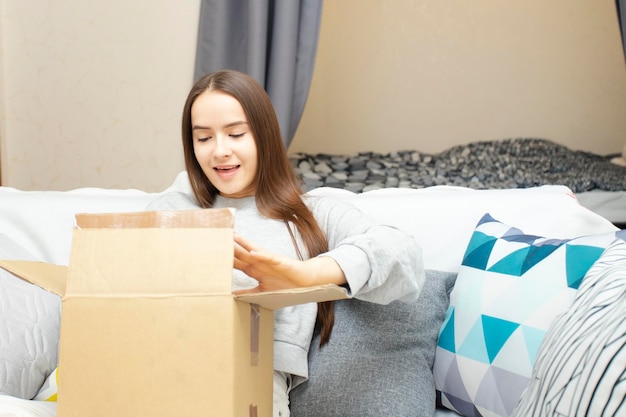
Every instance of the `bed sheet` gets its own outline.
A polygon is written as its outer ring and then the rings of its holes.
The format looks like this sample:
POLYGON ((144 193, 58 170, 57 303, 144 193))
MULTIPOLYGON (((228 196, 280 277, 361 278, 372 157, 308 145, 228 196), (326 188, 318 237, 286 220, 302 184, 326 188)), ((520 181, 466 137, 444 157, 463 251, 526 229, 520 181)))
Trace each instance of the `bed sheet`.
POLYGON ((626 191, 607 191, 595 190, 590 192, 577 193, 576 196, 581 205, 600 215, 623 229, 626 225, 626 191))
POLYGON ((56 402, 26 400, 4 395, 0 395, 0 417, 56 417, 56 402))

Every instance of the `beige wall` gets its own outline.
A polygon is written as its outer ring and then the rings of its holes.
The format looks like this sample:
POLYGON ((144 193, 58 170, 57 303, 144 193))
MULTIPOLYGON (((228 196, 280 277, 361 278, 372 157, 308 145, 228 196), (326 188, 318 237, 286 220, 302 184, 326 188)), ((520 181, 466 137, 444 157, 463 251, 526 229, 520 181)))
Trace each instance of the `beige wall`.
MULTIPOLYGON (((305 113, 290 152, 305 151, 330 153, 414 149, 431 152, 471 141, 520 136, 548 137, 574 148, 603 153, 620 152, 626 139, 626 72, 613 0, 536 0, 514 1, 488 0, 325 0, 319 49, 313 83, 305 113)), ((183 102, 192 80, 200 0, 110 0, 102 3, 79 0, 0 0, 0 149, 2 184, 24 189, 67 189, 89 186, 162 190, 183 167, 179 138, 179 120, 183 102)))
POLYGON ((3 3, 4 0, 0 0, 0 185, 3 184, 2 177, 3 146, 3 139, 5 136, 5 124, 4 116, 5 112, 4 107, 5 98, 4 94, 5 90, 4 63, 4 58, 2 37, 3 31, 3 21, 2 17, 3 3))
POLYGON ((573 148, 604 154, 621 152, 626 140, 626 69, 614 0, 534 0, 512 1, 490 0, 416 0, 412 1, 350 0, 326 0, 324 6, 318 53, 312 86, 305 112, 290 151, 338 153, 361 151, 388 151, 410 149, 436 153, 454 145, 475 141, 517 137, 537 137, 550 139, 573 148))
POLYGON ((80 0, 0 0, 0 76, 2 91, 0 97, 0 140, 3 184, 24 189, 65 189, 87 186, 163 190, 183 167, 179 122, 185 97, 192 83, 199 8, 199 0, 110 0, 97 2, 80 0))

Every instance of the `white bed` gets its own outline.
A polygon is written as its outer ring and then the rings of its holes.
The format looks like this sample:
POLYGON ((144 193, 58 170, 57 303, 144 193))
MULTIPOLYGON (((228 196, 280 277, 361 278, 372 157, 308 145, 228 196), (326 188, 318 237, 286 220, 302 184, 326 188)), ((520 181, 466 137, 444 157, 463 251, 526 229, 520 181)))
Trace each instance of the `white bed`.
POLYGON ((602 216, 621 228, 626 228, 626 166, 612 162, 616 160, 623 161, 624 157, 604 156, 582 151, 575 151, 546 139, 526 138, 517 138, 489 141, 475 142, 450 148, 440 153, 432 154, 411 150, 386 153, 366 152, 338 155, 300 153, 291 155, 292 164, 303 181, 305 191, 322 186, 348 189, 358 193, 380 188, 424 188, 440 185, 485 189, 529 188, 544 185, 565 185, 575 194, 581 205, 602 216))
POLYGON ((577 199, 579 200, 580 204, 607 219, 622 229, 626 228, 626 191, 598 191, 581 192, 576 194, 577 199))

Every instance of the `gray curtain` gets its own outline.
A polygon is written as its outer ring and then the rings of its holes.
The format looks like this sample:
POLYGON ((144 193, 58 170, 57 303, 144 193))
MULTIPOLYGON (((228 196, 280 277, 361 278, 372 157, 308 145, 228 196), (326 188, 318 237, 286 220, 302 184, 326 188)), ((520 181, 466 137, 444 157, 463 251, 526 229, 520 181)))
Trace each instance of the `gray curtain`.
POLYGON ((317 46, 321 16, 322 0, 202 0, 201 5, 195 72, 195 80, 207 73, 222 69, 233 69, 245 72, 254 77, 266 90, 272 101, 277 113, 285 146, 289 146, 300 120, 308 94, 312 76, 317 46))
POLYGON ((622 45, 624 48, 624 55, 626 58, 626 0, 616 0, 615 2, 617 5, 617 16, 619 19, 619 26, 622 31, 622 45))

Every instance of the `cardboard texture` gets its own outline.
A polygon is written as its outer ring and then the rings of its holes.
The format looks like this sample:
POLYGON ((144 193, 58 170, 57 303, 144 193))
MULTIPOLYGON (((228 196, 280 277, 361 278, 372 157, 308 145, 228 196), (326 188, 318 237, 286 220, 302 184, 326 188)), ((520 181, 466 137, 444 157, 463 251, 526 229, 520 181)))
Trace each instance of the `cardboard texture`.
POLYGON ((302 288, 261 293, 253 293, 234 296, 238 300, 245 301, 252 304, 256 304, 269 309, 274 310, 298 304, 344 299, 348 298, 346 289, 333 284, 322 285, 302 288))
POLYGON ((272 416, 273 333, 273 309, 295 304, 347 298, 346 290, 333 285, 268 293, 249 294, 233 297, 231 290, 233 255, 233 213, 227 209, 208 210, 77 215, 71 251, 69 267, 22 261, 0 261, 0 266, 29 281, 63 295, 59 367, 58 417, 163 416, 272 416))
POLYGON ((14 260, 0 260, 0 267, 25 280, 40 287, 56 294, 62 297, 65 292, 68 268, 65 266, 48 264, 41 262, 14 260))

